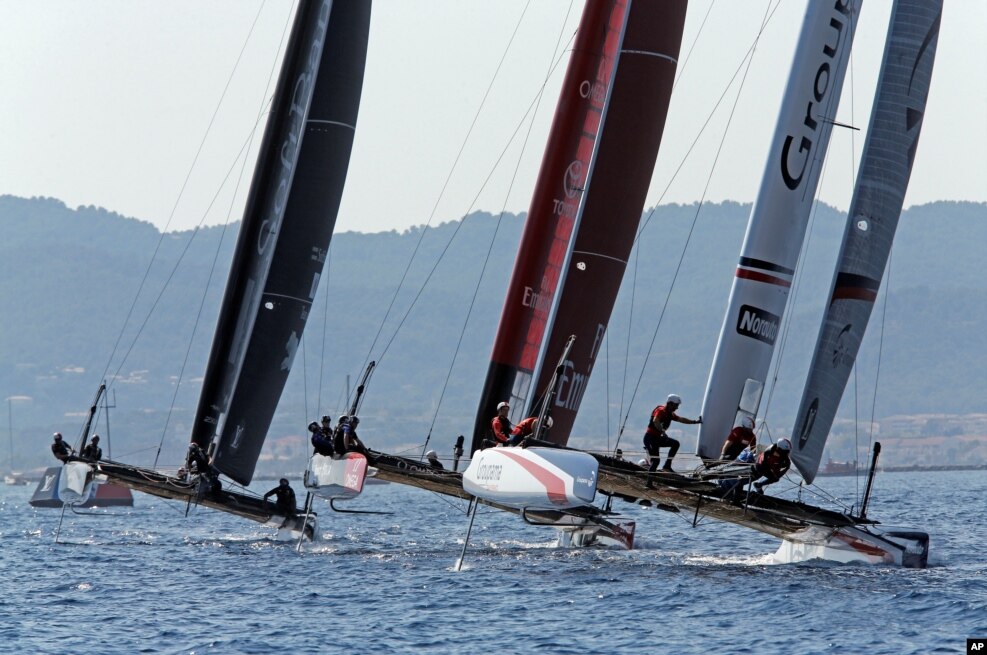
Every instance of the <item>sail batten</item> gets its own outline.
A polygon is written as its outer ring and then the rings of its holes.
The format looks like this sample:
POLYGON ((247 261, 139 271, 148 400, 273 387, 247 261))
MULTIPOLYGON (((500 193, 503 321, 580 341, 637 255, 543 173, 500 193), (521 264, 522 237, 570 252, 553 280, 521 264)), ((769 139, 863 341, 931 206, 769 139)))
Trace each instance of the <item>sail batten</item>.
POLYGON ((877 92, 857 181, 847 218, 844 236, 831 287, 828 306, 821 327, 793 430, 793 461, 808 482, 812 482, 818 470, 824 448, 877 297, 898 223, 924 115, 937 45, 942 2, 938 0, 896 0, 892 11, 877 92))
POLYGON ((244 215, 191 437, 203 447, 215 442, 213 462, 217 469, 243 485, 249 483, 297 351, 325 262, 342 193, 360 101, 369 29, 370 4, 368 0, 303 1, 297 11, 244 215))

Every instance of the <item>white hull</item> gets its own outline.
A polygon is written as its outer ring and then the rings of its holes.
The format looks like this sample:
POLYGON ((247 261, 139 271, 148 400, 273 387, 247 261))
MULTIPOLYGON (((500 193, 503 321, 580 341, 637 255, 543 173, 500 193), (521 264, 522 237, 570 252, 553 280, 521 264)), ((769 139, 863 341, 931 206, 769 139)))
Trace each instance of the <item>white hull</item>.
POLYGON ((782 564, 816 561, 825 561, 847 564, 862 564, 895 565, 910 568, 924 568, 927 563, 929 548, 929 539, 926 533, 909 529, 844 527, 836 530, 817 528, 799 535, 799 539, 783 540, 774 557, 777 563, 782 564))
POLYGON ((595 497, 599 463, 590 455, 579 451, 547 448, 498 447, 477 451, 463 475, 463 489, 477 498, 518 509, 565 510, 591 505, 595 497))
POLYGON ((347 500, 357 497, 362 491, 368 468, 367 458, 362 454, 350 451, 339 458, 328 457, 316 454, 312 456, 304 478, 304 483, 307 490, 317 496, 331 500, 347 500))
POLYGON ((300 530, 293 527, 282 527, 285 521, 283 517, 277 516, 271 518, 273 519, 264 525, 278 529, 274 540, 281 542, 296 542, 303 538, 312 541, 317 541, 319 535, 317 518, 313 515, 309 515, 307 523, 308 529, 304 535, 300 530))

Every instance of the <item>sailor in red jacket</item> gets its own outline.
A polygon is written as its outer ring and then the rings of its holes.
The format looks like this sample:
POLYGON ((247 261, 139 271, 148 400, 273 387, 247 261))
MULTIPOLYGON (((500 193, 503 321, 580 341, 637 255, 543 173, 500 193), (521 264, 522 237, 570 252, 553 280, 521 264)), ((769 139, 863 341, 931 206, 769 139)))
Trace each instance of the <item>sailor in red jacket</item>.
POLYGON ((788 438, 783 438, 759 455, 753 470, 753 485, 758 493, 763 492, 763 487, 777 482, 785 475, 791 466, 790 453, 792 446, 788 438), (757 481, 761 477, 766 478, 762 481, 757 481))
POLYGON ((756 436, 754 430, 755 423, 753 417, 745 416, 742 420, 740 425, 733 428, 726 440, 721 451, 720 460, 727 461, 732 461, 736 459, 744 449, 756 446, 756 436))
MULTIPOLYGON (((509 445, 518 445, 527 437, 537 433, 538 416, 534 416, 525 419, 520 422, 513 428, 509 445)), ((550 429, 553 424, 552 418, 547 416, 545 424, 546 429, 550 429)))
MULTIPOLYGON (((660 461, 660 447, 669 447, 668 456, 662 470, 672 472, 672 461, 678 450, 680 443, 676 440, 669 437, 666 431, 672 421, 688 424, 701 424, 701 418, 691 419, 678 416, 675 412, 681 404, 681 398, 675 394, 670 394, 667 399, 665 404, 657 406, 653 411, 643 440, 646 449, 652 459, 649 473, 656 472, 660 461)), ((652 483, 650 477, 646 486, 651 487, 652 483)))
POLYGON ((497 414, 492 420, 491 424, 493 435, 497 445, 507 445, 510 439, 512 433, 513 427, 507 416, 509 411, 509 404, 506 402, 500 402, 497 406, 497 414))

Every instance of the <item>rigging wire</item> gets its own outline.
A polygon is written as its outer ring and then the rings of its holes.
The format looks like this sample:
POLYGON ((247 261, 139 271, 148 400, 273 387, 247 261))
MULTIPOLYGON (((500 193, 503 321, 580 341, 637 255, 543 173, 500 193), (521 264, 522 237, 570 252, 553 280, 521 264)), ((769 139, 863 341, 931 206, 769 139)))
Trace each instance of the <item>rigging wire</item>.
POLYGON ((375 348, 416 257, 419 251, 423 240, 433 219, 475 127, 516 35, 523 19, 532 1, 528 0, 522 11, 517 23, 478 107, 457 154, 435 201, 426 223, 423 227, 397 287, 387 309, 361 368, 366 369, 375 348))
MULTIPOLYGON (((562 55, 557 55, 572 7, 571 1, 568 10, 562 22, 543 85, 536 98, 534 109, 530 113, 531 117, 527 131, 521 144, 514 170, 492 235, 488 244, 488 248, 476 283, 447 373, 442 387, 422 450, 421 458, 423 458, 434 429, 449 382, 478 296, 481 284, 491 258, 494 245, 506 211, 511 192, 516 181, 523 157, 533 128, 545 87, 562 55)), ((466 214, 461 224, 465 223, 466 214)))
MULTIPOLYGON (((206 301, 232 214, 233 208, 242 183, 248 159, 246 155, 249 151, 255 137, 257 129, 265 114, 266 100, 262 97, 256 120, 244 144, 236 156, 199 222, 193 232, 160 293, 154 302, 118 369, 114 379, 118 376, 120 370, 138 340, 153 312, 188 250, 227 182, 238 161, 243 157, 243 162, 231 198, 226 220, 223 225, 200 302, 187 348, 175 387, 175 391, 167 413, 153 466, 157 465, 177 399, 178 393, 182 382, 196 334, 204 309, 206 301)), ((259 10, 230 77, 232 79, 260 13, 259 10)), ((269 87, 276 68, 277 56, 272 65, 265 88, 269 87)), ((290 19, 284 26, 278 52, 283 47, 290 19)))
MULTIPOLYGON (((643 227, 636 236, 632 246, 634 250, 634 265, 633 269, 627 335, 625 347, 623 372, 618 415, 618 440, 620 431, 619 422, 619 417, 623 414, 625 395, 627 387, 627 378, 630 367, 631 338, 636 295, 637 279, 640 261, 640 251, 637 246, 643 227)), ((673 82, 672 88, 673 92, 685 73, 691 56, 703 33, 715 2, 714 0, 709 5, 698 30, 681 65, 677 69, 677 74, 673 82)), ((607 424, 608 452, 610 448, 609 399, 609 368, 608 371, 607 398, 607 424)), ((645 228, 650 217, 655 211, 661 199, 653 208, 644 224, 645 228)), ((700 131, 700 136, 705 128, 705 124, 700 131)), ((687 158, 692 149, 691 147, 685 158, 687 158)), ((715 110, 719 103, 713 108, 715 110)))
POLYGON ((766 19, 762 21, 762 25, 755 38, 709 113, 705 121, 677 167, 639 230, 634 243, 636 245, 647 228, 661 203, 686 163, 713 118, 737 77, 744 68, 749 58, 752 58, 758 42, 777 10, 781 0, 777 0, 774 7, 769 9, 766 19))
MULTIPOLYGON (((767 403, 762 416, 766 420, 777 384, 781 366, 785 353, 799 293, 807 258, 803 255, 808 252, 812 240, 814 224, 820 202, 820 196, 829 161, 827 150, 817 186, 807 228, 808 236, 799 254, 792 282, 791 298, 786 304, 793 309, 785 313, 780 341, 774 357, 774 373, 771 379, 767 403)), ((849 92, 851 100, 851 125, 853 122, 853 115, 852 111, 854 94, 852 70, 853 57, 852 50, 848 53, 847 63, 851 81, 849 92)), ((851 186, 855 177, 855 154, 853 149, 855 128, 851 126, 845 126, 851 128, 851 186)), ((830 123, 837 125, 834 116, 830 123)), ((849 20, 853 20, 852 13, 849 20)))
POLYGON ((320 370, 317 400, 317 409, 316 414, 320 416, 323 414, 322 397, 325 363, 326 359, 325 355, 327 336, 329 297, 329 289, 331 277, 331 257, 332 249, 331 244, 327 250, 327 255, 325 267, 324 298, 324 316, 322 338, 322 346, 320 362, 320 370))
MULTIPOLYGON (((379 364, 399 333, 403 325, 416 305, 439 265, 444 259, 452 243, 463 226, 464 221, 459 221, 454 230, 452 235, 443 248, 408 308, 385 347, 376 360, 379 364)), ((528 114, 532 112, 537 102, 537 95, 521 118, 504 148, 493 164, 490 171, 471 202, 464 217, 473 211, 476 203, 490 181, 527 118, 528 114)), ((556 68, 561 59, 556 62, 556 68)))
POLYGON ((874 419, 876 411, 876 405, 878 386, 880 377, 886 321, 888 301, 890 295, 892 260, 893 247, 889 254, 889 258, 886 266, 887 272, 886 276, 887 284, 885 290, 878 350, 878 355, 870 418, 870 427, 868 437, 868 453, 872 450, 873 446, 874 426, 874 419))
MULTIPOLYGON (((758 41, 774 12, 768 4, 757 38, 745 57, 746 67, 742 63, 719 99, 716 106, 722 101, 741 68, 744 69, 733 104, 728 115, 726 125, 709 172, 704 189, 695 213, 677 263, 668 292, 664 300, 652 338, 639 375, 622 421, 614 448, 618 446, 623 433, 626 427, 630 412, 644 376, 665 313, 682 267, 687 250, 693 234, 721 152, 748 75, 758 41)), ((645 225, 639 230, 636 243, 647 226, 647 220, 645 225)), ((658 206, 657 203, 648 217, 648 221, 653 216, 658 206)), ((712 117, 712 112, 704 125, 703 130, 712 117)), ((677 173, 681 168, 681 163, 677 173)))
MULTIPOLYGON (((101 379, 105 379, 115 356, 148 278, 154 262, 167 234, 189 182, 222 105, 257 23, 265 3, 262 2, 253 21, 211 117, 178 194, 164 227, 161 231, 159 238, 125 319, 106 363, 101 379)), ((116 376, 110 382, 111 386, 115 381, 116 376)))

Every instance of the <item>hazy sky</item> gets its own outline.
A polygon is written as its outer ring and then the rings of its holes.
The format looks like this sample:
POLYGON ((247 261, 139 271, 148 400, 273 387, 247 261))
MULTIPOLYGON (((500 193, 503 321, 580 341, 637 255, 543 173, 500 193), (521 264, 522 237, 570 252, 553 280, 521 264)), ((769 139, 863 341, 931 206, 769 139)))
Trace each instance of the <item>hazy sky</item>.
MULTIPOLYGON (((95 204, 120 213, 179 229, 238 218, 255 154, 237 157, 265 109, 281 40, 295 5, 287 0, 235 0, 143 2, 128 0, 0 0, 0 194, 58 197, 70 206, 95 204)), ((527 208, 566 60, 553 71, 522 154, 528 123, 521 121, 561 49, 568 46, 583 6, 578 0, 532 0, 496 80, 493 76, 526 4, 524 0, 375 0, 369 54, 357 135, 337 230, 394 230, 427 222, 491 80, 494 84, 434 217, 448 221, 474 209, 523 211, 527 208)), ((805 3, 800 0, 781 0, 762 37, 724 140, 723 135, 738 85, 728 87, 772 2, 717 0, 701 32, 710 0, 691 0, 677 84, 648 204, 663 202, 694 202, 710 180, 706 199, 751 201, 758 186, 805 3), (700 130, 724 90, 728 93, 701 137, 700 130), (697 135, 700 141, 673 182, 672 177, 697 135), (714 153, 723 138, 723 151, 710 179, 714 153)), ((987 39, 987 1, 947 0, 929 103, 906 206, 940 199, 987 201, 987 39)), ((864 3, 838 120, 866 128, 891 7, 891 0, 868 0, 864 3)), ((845 210, 848 204, 864 132, 835 129, 820 198, 845 210)))

